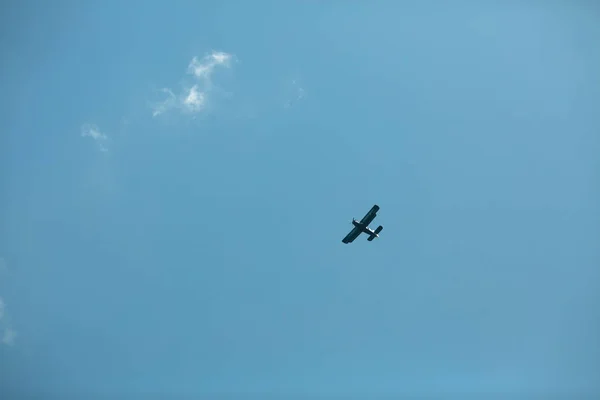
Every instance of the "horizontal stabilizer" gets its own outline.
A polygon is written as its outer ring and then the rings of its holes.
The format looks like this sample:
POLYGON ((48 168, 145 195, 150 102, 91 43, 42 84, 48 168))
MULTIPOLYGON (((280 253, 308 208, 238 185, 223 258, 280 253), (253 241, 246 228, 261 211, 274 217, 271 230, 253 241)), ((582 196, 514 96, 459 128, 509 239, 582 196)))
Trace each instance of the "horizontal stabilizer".
POLYGON ((379 233, 383 228, 382 226, 378 226, 378 228, 374 231, 375 232, 366 239, 369 241, 371 241, 375 239, 379 233))

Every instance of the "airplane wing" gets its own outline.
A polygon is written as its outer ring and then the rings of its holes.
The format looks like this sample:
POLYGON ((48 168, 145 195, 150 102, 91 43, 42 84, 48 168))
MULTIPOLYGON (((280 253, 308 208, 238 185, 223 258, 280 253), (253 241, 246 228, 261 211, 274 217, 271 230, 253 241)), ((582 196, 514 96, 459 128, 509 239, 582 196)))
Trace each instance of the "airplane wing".
POLYGON ((369 225, 376 216, 377 211, 379 210, 379 206, 378 205, 374 205, 370 210, 363 218, 360 222, 360 223, 365 225, 365 226, 369 225))
POLYGON ((346 236, 342 241, 342 242, 347 244, 353 242, 362 232, 359 228, 355 227, 346 235, 346 236))

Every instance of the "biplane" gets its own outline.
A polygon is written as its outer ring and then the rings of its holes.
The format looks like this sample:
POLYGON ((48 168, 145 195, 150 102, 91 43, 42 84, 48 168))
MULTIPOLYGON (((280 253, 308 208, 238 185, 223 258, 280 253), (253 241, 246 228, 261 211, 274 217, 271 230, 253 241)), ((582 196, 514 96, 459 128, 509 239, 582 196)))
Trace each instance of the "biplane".
POLYGON ((379 225, 375 230, 370 229, 368 226, 373 220, 376 216, 379 209, 379 205, 374 205, 366 215, 359 221, 353 218, 352 223, 354 227, 346 236, 342 241, 343 243, 347 244, 352 242, 362 233, 369 235, 367 239, 369 241, 379 237, 379 233, 383 230, 383 226, 379 225))

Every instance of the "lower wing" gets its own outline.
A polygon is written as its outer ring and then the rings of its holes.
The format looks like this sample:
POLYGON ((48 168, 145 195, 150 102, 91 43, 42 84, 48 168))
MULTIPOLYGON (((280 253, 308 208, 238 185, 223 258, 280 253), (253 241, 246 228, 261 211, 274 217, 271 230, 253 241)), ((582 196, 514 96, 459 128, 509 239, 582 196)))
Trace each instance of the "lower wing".
POLYGON ((346 235, 346 236, 342 241, 342 242, 347 244, 353 242, 362 232, 359 228, 355 227, 346 235))

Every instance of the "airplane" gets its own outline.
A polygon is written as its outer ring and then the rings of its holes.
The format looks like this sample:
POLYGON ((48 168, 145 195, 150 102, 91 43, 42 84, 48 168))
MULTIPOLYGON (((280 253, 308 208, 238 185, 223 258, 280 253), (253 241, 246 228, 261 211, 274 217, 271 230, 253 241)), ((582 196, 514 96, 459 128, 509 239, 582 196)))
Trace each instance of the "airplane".
POLYGON ((362 219, 360 222, 356 221, 353 217, 352 223, 354 227, 346 236, 342 241, 343 243, 347 244, 353 242, 361 233, 365 233, 370 236, 366 239, 371 242, 374 238, 379 237, 379 233, 383 230, 383 226, 379 226, 374 230, 367 227, 376 216, 376 214, 379 209, 379 205, 374 205, 366 215, 362 219))

